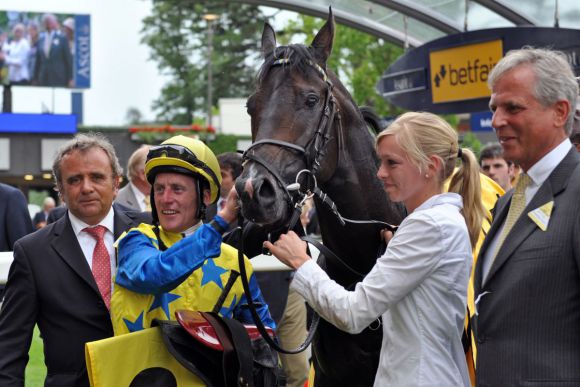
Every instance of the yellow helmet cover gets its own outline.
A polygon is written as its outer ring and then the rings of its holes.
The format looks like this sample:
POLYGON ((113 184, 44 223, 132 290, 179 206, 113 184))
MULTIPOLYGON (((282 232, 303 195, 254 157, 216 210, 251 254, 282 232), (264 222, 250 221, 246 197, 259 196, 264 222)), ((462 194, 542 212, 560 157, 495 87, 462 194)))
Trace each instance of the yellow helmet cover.
POLYGON ((162 172, 178 172, 182 170, 188 171, 203 178, 209 183, 211 202, 216 202, 219 196, 221 181, 221 176, 219 163, 215 155, 207 145, 199 140, 181 135, 178 135, 168 139, 158 146, 152 147, 148 154, 145 166, 145 173, 149 182, 153 184, 156 174, 162 172))

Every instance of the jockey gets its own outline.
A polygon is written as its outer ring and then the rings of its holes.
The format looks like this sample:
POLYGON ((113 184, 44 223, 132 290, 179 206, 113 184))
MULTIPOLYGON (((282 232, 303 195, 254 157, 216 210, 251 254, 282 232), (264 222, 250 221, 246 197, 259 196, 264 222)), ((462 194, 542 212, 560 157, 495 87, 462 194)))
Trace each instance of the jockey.
MULTIPOLYGON (((141 330, 150 327, 154 319, 172 320, 176 310, 217 311, 223 317, 237 319, 244 323, 253 323, 239 275, 237 250, 222 242, 222 234, 236 218, 238 210, 235 194, 228 197, 225 207, 207 224, 203 224, 206 206, 218 200, 221 180, 219 164, 214 154, 203 142, 180 135, 170 138, 158 146, 151 148, 146 159, 145 173, 151 186, 152 225, 142 224, 130 230, 117 241, 118 257, 118 269, 111 304, 111 315, 115 335, 141 330)), ((264 301, 249 260, 244 257, 252 298, 258 309, 258 314, 265 325, 275 329, 275 324, 264 301)))

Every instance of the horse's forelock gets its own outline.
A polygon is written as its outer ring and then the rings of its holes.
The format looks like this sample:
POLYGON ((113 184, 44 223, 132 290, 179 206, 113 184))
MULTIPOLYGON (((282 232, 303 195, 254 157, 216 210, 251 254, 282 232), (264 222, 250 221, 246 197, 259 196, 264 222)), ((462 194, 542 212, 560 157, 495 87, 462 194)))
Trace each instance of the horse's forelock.
POLYGON ((267 56, 258 73, 258 84, 260 85, 268 75, 273 66, 274 62, 281 59, 288 59, 288 62, 280 65, 296 71, 306 74, 311 67, 309 64, 310 61, 314 61, 314 57, 309 48, 301 44, 292 44, 287 46, 278 46, 267 56))

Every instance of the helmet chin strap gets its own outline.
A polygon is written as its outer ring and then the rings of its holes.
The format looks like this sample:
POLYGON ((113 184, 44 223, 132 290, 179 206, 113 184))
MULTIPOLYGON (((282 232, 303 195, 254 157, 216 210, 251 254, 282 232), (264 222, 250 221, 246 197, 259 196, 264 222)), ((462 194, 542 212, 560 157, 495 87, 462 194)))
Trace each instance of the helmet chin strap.
POLYGON ((196 186, 198 202, 197 205, 196 218, 203 221, 205 219, 207 207, 204 202, 203 191, 201 186, 201 182, 199 178, 197 178, 196 181, 197 182, 196 186))

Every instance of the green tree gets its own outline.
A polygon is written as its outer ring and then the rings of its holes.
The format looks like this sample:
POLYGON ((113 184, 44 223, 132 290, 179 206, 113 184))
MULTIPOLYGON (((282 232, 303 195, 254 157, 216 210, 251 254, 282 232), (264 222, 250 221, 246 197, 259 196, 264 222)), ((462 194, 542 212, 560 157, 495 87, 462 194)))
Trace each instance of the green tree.
POLYGON ((258 7, 225 1, 165 0, 153 2, 152 14, 143 20, 142 41, 152 49, 150 59, 156 62, 161 72, 169 77, 170 81, 160 90, 160 95, 154 102, 153 110, 157 112, 159 120, 176 124, 192 124, 197 113, 205 116, 207 104, 208 70, 208 25, 202 16, 208 14, 216 14, 219 18, 213 22, 213 54, 211 58, 213 73, 212 88, 213 92, 212 103, 214 107, 218 98, 229 97, 237 97, 249 95, 252 89, 255 71, 255 64, 259 56, 259 44, 264 17, 258 7))
MULTIPOLYGON (((376 90, 376 84, 387 67, 403 54, 402 48, 381 39, 345 26, 337 24, 336 28, 332 54, 327 64, 329 68, 335 72, 351 93, 357 105, 371 106, 380 116, 393 116, 399 114, 403 111, 387 102, 376 90)), ((280 43, 286 44, 292 41, 299 41, 308 45, 326 20, 303 15, 299 15, 296 20, 290 21, 279 36, 280 43)))

